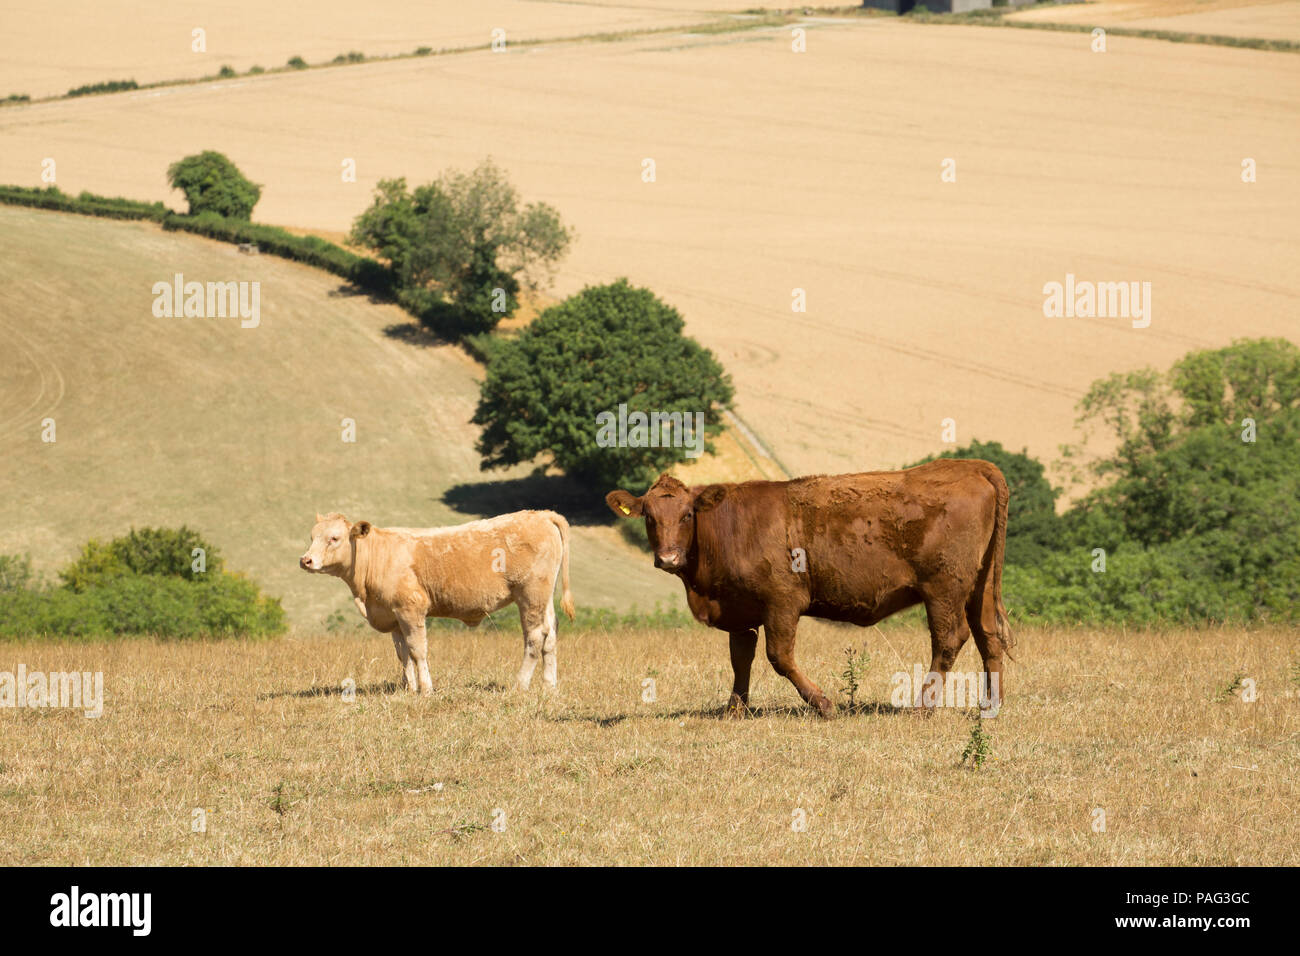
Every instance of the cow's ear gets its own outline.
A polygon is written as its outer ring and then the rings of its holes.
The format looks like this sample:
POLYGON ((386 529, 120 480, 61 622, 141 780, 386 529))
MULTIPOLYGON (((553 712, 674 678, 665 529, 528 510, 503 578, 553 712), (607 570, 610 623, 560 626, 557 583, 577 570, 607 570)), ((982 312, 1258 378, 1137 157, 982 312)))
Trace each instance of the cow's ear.
POLYGON ((714 484, 705 487, 696 496, 694 502, 695 511, 702 512, 712 509, 724 499, 727 493, 726 486, 714 484))
POLYGON ((324 518, 320 513, 316 513, 315 519, 315 523, 319 524, 320 523, 325 520, 324 518))
POLYGON ((607 495, 605 500, 610 509, 619 517, 638 517, 642 515, 642 499, 622 490, 614 490, 607 495))
POLYGON ((351 526, 349 533, 349 538, 355 538, 367 536, 371 530, 371 524, 367 521, 362 520, 351 526))

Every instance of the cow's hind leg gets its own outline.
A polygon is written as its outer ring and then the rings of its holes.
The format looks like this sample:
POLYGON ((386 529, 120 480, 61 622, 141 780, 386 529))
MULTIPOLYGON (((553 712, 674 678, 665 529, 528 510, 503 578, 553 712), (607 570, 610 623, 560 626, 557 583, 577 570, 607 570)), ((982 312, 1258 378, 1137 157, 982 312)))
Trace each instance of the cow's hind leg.
POLYGON ((1006 691, 1006 685, 1003 666, 1003 657, 1007 650, 1003 635, 1004 622, 999 621, 998 602, 990 581, 973 596, 966 609, 967 619, 983 661, 986 684, 982 694, 987 698, 986 714, 996 716, 1006 691))
POLYGON ((545 643, 547 632, 546 616, 543 605, 534 605, 521 602, 519 606, 524 642, 524 655, 517 679, 518 690, 527 690, 530 686, 534 671, 541 655, 545 643))
POLYGON ((926 600, 927 616, 931 638, 932 657, 929 671, 926 675, 917 704, 927 712, 944 702, 944 694, 947 677, 962 647, 971 635, 960 603, 937 599, 926 600))
POLYGON ((769 613, 764 623, 766 654, 775 671, 792 682, 805 701, 814 706, 823 717, 830 717, 833 713, 833 705, 820 688, 803 674, 794 661, 794 648, 799 614, 795 612, 774 611, 769 613))
POLYGON ((728 717, 741 717, 747 714, 752 663, 755 655, 758 634, 756 629, 750 629, 730 632, 730 653, 733 670, 733 689, 728 705, 728 717))

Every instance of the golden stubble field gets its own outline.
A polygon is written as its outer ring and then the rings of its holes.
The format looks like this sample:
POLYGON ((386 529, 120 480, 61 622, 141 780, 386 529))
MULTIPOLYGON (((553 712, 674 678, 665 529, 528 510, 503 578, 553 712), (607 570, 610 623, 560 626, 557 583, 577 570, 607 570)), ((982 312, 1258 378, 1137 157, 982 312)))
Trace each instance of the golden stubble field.
MULTIPOLYGON (((9 862, 20 864, 1192 864, 1296 864, 1299 851, 1300 705, 1294 631, 1121 633, 1023 630, 1007 703, 998 719, 982 723, 992 756, 978 771, 959 764, 973 721, 951 709, 926 720, 889 706, 891 674, 922 660, 924 634, 910 624, 865 632, 804 621, 799 658, 808 674, 830 690, 848 642, 865 643, 872 656, 859 710, 826 722, 812 716, 759 656, 750 720, 721 719, 730 676, 724 635, 706 630, 561 633, 559 694, 507 690, 522 646, 513 632, 436 631, 430 642, 436 694, 421 700, 393 690, 396 665, 387 637, 303 633, 268 643, 0 644, 0 669, 102 670, 106 711, 98 720, 63 711, 0 710, 5 746, 0 757, 0 825, 9 862), (1258 701, 1220 693, 1241 674, 1256 681, 1258 701), (641 701, 646 677, 656 680, 656 701, 641 701), (196 809, 206 812, 206 832, 193 832, 196 809), (358 690, 350 703, 339 690, 349 677, 358 690), (801 810, 807 829, 791 828, 801 810)), ((957 668, 979 666, 969 645, 957 668)))
POLYGON ((1106 54, 1093 54, 1086 34, 914 24, 881 17, 807 21, 807 53, 794 54, 788 26, 714 35, 679 33, 384 62, 0 110, 0 181, 37 185, 44 158, 55 158, 61 188, 179 202, 163 179, 169 162, 201 149, 220 148, 264 189, 257 220, 338 234, 367 204, 375 181, 400 174, 417 183, 493 156, 528 198, 553 202, 578 234, 553 291, 559 296, 625 275, 682 309, 690 333, 715 350, 736 381, 738 411, 792 474, 898 467, 942 448, 944 419, 954 419, 957 442, 994 439, 1050 462, 1074 438, 1075 404, 1092 381, 1115 370, 1167 365, 1188 351, 1245 336, 1294 336, 1300 281, 1294 266, 1300 199, 1300 55, 1112 37, 1106 54), (1128 318, 1045 318, 1042 287, 1071 273, 1085 281, 1151 282, 1151 327, 1135 329, 1128 318), (1258 182, 1241 182, 1242 159, 1257 161, 1258 182), (341 181, 343 159, 357 161, 358 182, 341 181), (955 160, 956 182, 940 181, 943 160, 955 160), (807 312, 792 312, 796 288, 805 292, 807 312), (655 161, 655 182, 641 180, 646 158, 655 161))

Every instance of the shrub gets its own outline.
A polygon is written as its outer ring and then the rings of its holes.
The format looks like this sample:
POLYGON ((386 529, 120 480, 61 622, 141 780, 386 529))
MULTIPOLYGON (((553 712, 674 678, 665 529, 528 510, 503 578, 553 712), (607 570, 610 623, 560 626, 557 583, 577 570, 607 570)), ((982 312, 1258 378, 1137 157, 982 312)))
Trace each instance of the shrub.
POLYGON ((191 215, 209 212, 234 219, 249 220, 253 209, 260 197, 261 187, 249 181, 227 157, 215 151, 205 151, 187 157, 171 165, 167 174, 170 185, 185 194, 191 215))
POLYGON ((92 638, 127 635, 152 635, 175 638, 210 636, 268 636, 284 631, 284 613, 278 600, 261 595, 251 581, 225 572, 195 584, 179 578, 129 574, 102 581, 99 585, 80 592, 62 588, 0 592, 0 637, 36 637, 47 636, 92 638))
POLYGON ((29 555, 8 555, 0 554, 0 593, 18 591, 30 587, 33 581, 33 573, 29 555))
POLYGON ((270 635, 284 630, 284 614, 279 601, 265 596, 246 578, 224 571, 217 551, 191 529, 144 528, 104 543, 94 540, 87 542, 78 558, 60 571, 63 587, 33 587, 28 560, 0 557, 0 637, 47 636, 91 637, 108 635, 143 634, 183 638, 205 635, 270 635), (204 550, 205 570, 195 569, 195 548, 204 550))
POLYGON ((87 542, 78 558, 59 573, 66 587, 79 591, 92 587, 108 579, 130 574, 178 577, 193 581, 221 573, 223 565, 219 553, 194 530, 182 525, 179 529, 153 528, 133 529, 125 536, 104 544, 94 539, 87 542), (198 571, 194 566, 200 555, 202 570, 198 571))
POLYGON ((217 76, 220 78, 230 78, 238 75, 236 70, 232 67, 228 65, 224 65, 220 67, 217 76))
POLYGON ((291 68, 296 69, 306 69, 308 66, 307 62, 300 56, 295 55, 288 60, 286 65, 291 68))

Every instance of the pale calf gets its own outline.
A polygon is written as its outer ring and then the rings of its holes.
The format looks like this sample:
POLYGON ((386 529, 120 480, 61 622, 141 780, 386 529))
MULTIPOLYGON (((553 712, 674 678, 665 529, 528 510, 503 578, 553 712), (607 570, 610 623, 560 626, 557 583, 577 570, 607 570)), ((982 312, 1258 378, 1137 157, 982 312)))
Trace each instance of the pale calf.
POLYGON ((427 663, 426 617, 454 618, 474 627, 491 612, 517 603, 524 637, 524 657, 518 675, 518 687, 528 689, 539 658, 543 666, 543 681, 552 688, 557 684, 557 623, 552 598, 558 578, 562 584, 562 608, 572 621, 575 611, 569 585, 569 525, 561 515, 548 511, 522 511, 455 526, 436 528, 376 528, 366 521, 350 522, 338 512, 316 517, 309 549, 299 560, 303 570, 339 577, 349 586, 358 609, 374 629, 391 634, 408 690, 429 694, 433 690, 427 663))

